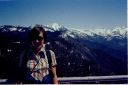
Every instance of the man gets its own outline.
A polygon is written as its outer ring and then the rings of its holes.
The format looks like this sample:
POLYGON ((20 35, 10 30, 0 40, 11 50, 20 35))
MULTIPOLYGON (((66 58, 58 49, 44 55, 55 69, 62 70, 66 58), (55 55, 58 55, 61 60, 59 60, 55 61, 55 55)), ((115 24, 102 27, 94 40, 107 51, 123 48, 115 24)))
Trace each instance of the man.
POLYGON ((50 57, 49 58, 51 59, 50 63, 48 57, 49 56, 47 53, 47 52, 45 48, 46 34, 45 29, 44 31, 43 27, 39 26, 35 26, 30 32, 29 35, 31 44, 29 48, 30 49, 27 49, 21 54, 20 59, 21 57, 20 61, 19 66, 21 70, 20 71, 21 75, 20 73, 20 78, 18 79, 21 79, 22 83, 31 84, 49 84, 53 83, 54 84, 58 84, 57 76, 56 71, 56 65, 57 65, 54 52, 52 50, 48 50, 50 54, 50 57))

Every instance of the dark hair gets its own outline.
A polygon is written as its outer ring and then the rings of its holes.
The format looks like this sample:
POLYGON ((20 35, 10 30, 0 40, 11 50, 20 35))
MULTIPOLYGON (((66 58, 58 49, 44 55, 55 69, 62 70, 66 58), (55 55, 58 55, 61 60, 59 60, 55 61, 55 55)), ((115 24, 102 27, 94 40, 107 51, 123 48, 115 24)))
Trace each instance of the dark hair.
POLYGON ((36 39, 40 32, 44 33, 43 34, 44 40, 45 43, 46 41, 46 33, 43 27, 41 26, 37 26, 39 25, 35 26, 34 26, 29 33, 29 37, 30 41, 34 41, 32 40, 36 39))

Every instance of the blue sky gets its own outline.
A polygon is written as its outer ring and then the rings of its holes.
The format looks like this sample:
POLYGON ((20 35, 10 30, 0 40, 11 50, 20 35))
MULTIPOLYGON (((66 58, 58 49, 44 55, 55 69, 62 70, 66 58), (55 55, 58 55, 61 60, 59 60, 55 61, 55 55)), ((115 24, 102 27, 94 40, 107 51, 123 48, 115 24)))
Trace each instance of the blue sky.
POLYGON ((51 24, 55 22, 60 24, 66 27, 71 28, 77 28, 81 29, 88 28, 102 27, 109 28, 125 26, 127 25, 127 0, 4 0, 0 0, 0 25, 15 25, 28 26, 36 24, 40 24, 47 25, 51 24))

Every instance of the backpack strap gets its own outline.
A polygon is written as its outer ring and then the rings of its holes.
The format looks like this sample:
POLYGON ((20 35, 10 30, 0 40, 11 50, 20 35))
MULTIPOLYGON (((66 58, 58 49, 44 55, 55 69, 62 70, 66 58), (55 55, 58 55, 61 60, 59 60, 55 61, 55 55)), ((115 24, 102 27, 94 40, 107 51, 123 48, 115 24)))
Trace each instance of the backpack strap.
POLYGON ((51 57, 52 57, 50 50, 46 50, 46 54, 48 59, 49 67, 50 69, 52 66, 52 61, 51 57))
MULTIPOLYGON (((52 61, 51 57, 52 57, 50 50, 46 50, 46 55, 48 60, 50 70, 52 68, 52 61)), ((50 71, 49 69, 49 73, 52 79, 53 75, 53 74, 51 70, 50 71)), ((52 82, 53 84, 53 81, 52 82)))

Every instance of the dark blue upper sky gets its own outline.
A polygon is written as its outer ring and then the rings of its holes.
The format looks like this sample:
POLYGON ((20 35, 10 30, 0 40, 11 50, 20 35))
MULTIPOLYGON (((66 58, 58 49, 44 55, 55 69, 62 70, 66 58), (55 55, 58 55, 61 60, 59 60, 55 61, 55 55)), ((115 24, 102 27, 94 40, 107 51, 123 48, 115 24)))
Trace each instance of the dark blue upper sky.
POLYGON ((111 28, 121 26, 126 26, 127 22, 127 0, 4 0, 0 0, 0 25, 6 25, 4 24, 14 25, 31 26, 29 25, 40 24, 47 25, 51 24, 55 22, 60 24, 66 27, 73 28, 87 28, 100 27, 111 28))

